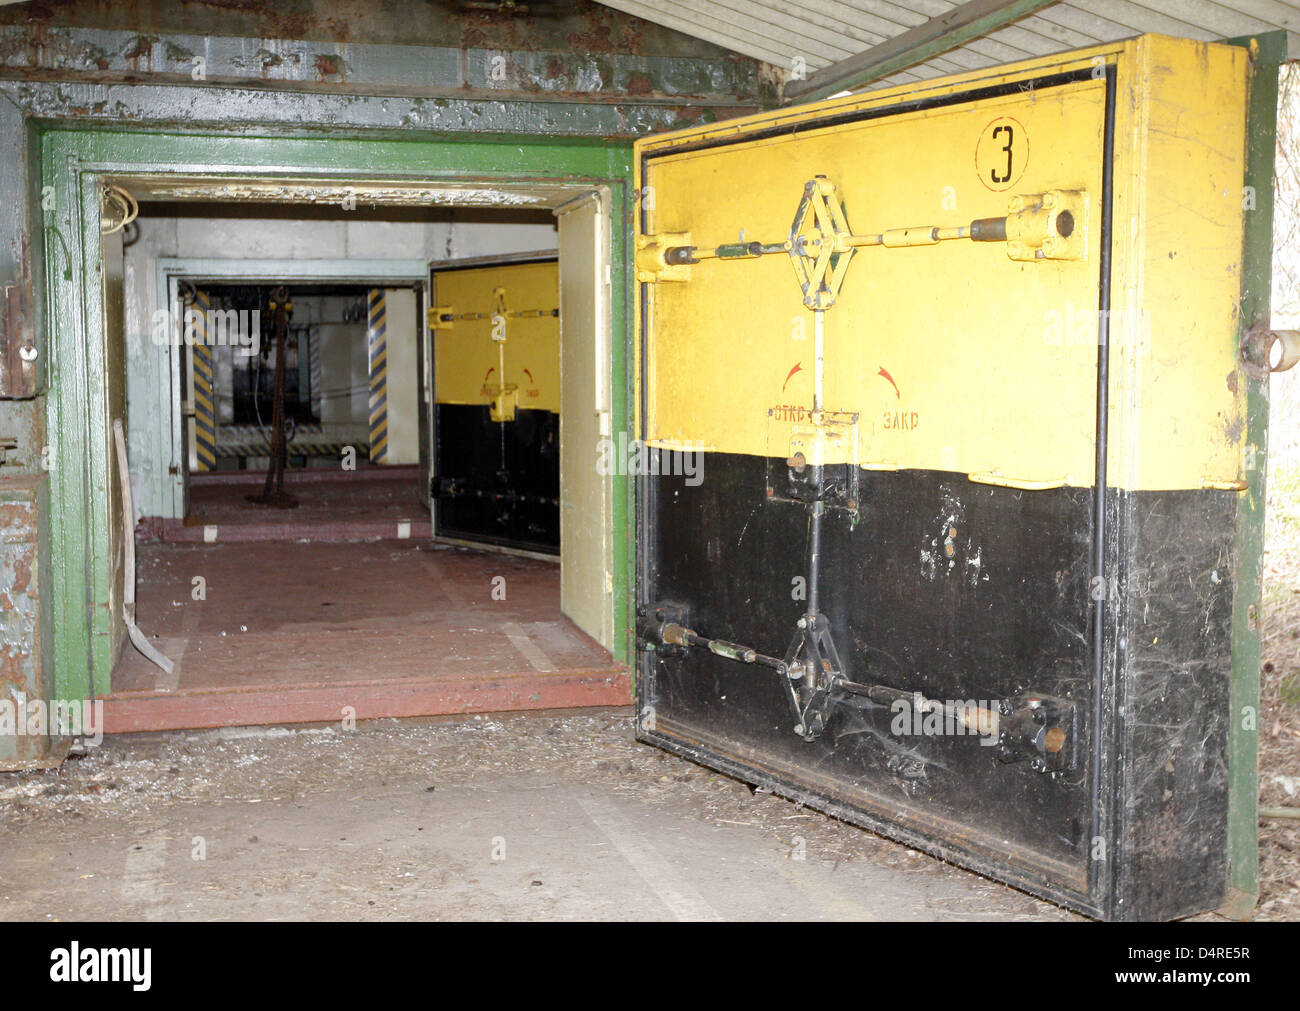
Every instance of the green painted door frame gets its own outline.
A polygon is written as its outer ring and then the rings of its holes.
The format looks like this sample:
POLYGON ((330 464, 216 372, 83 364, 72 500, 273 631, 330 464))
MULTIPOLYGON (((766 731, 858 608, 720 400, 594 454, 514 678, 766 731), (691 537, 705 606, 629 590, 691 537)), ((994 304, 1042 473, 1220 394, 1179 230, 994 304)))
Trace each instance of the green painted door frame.
MULTIPOLYGON (((374 180, 401 183, 440 181, 473 184, 604 185, 611 193, 611 406, 614 431, 631 431, 630 221, 633 198, 630 143, 558 137, 514 136, 490 138, 423 134, 401 140, 353 135, 325 138, 50 128, 40 134, 40 146, 50 382, 47 397, 48 453, 51 487, 49 514, 54 693, 57 699, 81 699, 109 691, 113 658, 110 654, 108 489, 114 470, 107 453, 102 279, 100 271, 99 188, 102 178, 160 177, 303 180, 335 185, 374 180)), ((612 475, 613 517, 615 659, 631 665, 634 544, 632 482, 612 475)))
MULTIPOLYGON (((1246 425, 1247 457, 1244 471, 1248 486, 1239 501, 1235 542, 1237 587, 1232 615, 1232 666, 1230 688, 1228 841, 1228 894, 1222 913, 1246 918, 1259 900, 1258 842, 1258 775, 1262 601, 1269 379, 1246 376, 1246 425)), ((1256 322, 1270 323, 1271 303, 1275 161, 1279 66, 1288 54, 1285 31, 1225 40, 1249 49, 1253 60, 1247 133, 1246 185, 1253 195, 1253 208, 1247 211, 1243 250, 1239 343, 1256 322)))

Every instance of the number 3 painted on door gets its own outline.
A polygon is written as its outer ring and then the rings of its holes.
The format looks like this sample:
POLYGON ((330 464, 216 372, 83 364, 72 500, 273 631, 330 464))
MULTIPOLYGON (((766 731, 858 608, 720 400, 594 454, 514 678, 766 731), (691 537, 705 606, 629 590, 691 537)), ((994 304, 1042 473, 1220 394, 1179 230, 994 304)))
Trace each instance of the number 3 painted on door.
POLYGON ((987 123, 979 135, 975 155, 976 170, 981 183, 987 188, 994 191, 1003 191, 1012 187, 1023 176, 1029 156, 1029 147, 1027 131, 1019 121, 1009 116, 1001 116, 987 123))
POLYGON ((994 183, 1004 183, 1009 182, 1012 176, 1014 132, 1013 128, 1008 124, 1003 124, 995 127, 993 131, 993 137, 995 141, 1001 133, 1006 135, 1006 143, 1002 149, 1006 155, 1005 170, 1000 176, 996 168, 991 171, 991 178, 994 183))

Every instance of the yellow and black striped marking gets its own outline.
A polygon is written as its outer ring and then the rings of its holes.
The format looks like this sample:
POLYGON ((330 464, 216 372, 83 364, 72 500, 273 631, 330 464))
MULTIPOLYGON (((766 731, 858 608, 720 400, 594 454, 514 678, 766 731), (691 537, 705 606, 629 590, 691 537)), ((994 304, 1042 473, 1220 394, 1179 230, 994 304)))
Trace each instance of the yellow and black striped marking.
MULTIPOLYGON (((364 442, 355 439, 345 440, 336 432, 325 432, 320 424, 299 423, 295 427, 286 451, 289 457, 341 457, 346 448, 353 447, 365 453, 364 442)), ((216 448, 216 455, 221 458, 236 458, 265 457, 270 455, 269 437, 266 428, 253 425, 222 426, 216 448)))
POLYGON ((192 310, 195 314, 194 340, 191 351, 193 358, 193 390, 196 457, 196 469, 200 471, 216 470, 216 434, 213 360, 212 349, 208 342, 207 326, 209 315, 210 301, 206 292, 199 290, 196 294, 192 310))
POLYGON ((388 446, 387 387, 386 309, 386 297, 383 289, 370 289, 368 299, 368 311, 369 414, 370 460, 374 463, 386 462, 388 446))
POLYGON ((321 413, 322 367, 319 326, 313 324, 309 329, 307 335, 307 348, 309 359, 310 402, 312 411, 315 416, 319 417, 321 413))

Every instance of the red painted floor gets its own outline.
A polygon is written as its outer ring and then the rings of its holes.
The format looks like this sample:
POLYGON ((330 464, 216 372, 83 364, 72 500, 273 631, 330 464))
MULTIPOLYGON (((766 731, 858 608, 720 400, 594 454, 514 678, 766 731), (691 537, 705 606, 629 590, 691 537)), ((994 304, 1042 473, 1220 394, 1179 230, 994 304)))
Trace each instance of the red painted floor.
POLYGON ((412 465, 345 471, 333 468, 295 470, 286 474, 285 491, 299 503, 293 508, 270 508, 248 500, 261 492, 265 478, 264 471, 232 471, 190 477, 189 514, 184 521, 154 520, 145 522, 144 536, 174 543, 208 543, 269 541, 303 539, 338 541, 395 538, 427 539, 431 534, 428 507, 420 500, 420 469, 412 465))
MULTIPOLYGON (((626 705, 632 700, 630 674, 559 612, 559 565, 531 559, 434 545, 423 539, 342 543, 281 541, 192 544, 144 543, 139 546, 137 623, 178 666, 169 678, 125 643, 104 708, 107 732, 297 722, 602 705, 626 705)), ((228 494, 206 496, 209 515, 224 518, 240 508, 228 494)), ((304 495, 301 517, 317 507, 304 495)), ((390 491, 380 487, 371 502, 383 501, 390 491)), ((336 514, 321 510, 322 524, 336 514)))

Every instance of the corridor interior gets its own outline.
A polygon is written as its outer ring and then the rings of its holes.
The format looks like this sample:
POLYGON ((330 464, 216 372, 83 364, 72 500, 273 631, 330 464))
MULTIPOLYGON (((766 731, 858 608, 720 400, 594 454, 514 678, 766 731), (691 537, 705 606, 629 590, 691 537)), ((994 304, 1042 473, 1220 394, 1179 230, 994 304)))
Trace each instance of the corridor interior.
POLYGON ((561 612, 561 557, 434 537, 430 505, 432 426, 421 319, 429 300, 428 263, 445 263, 557 246, 552 211, 498 211, 427 206, 360 209, 145 201, 118 248, 105 235, 105 264, 124 273, 121 301, 106 305, 108 344, 119 343, 135 512, 137 626, 173 666, 166 672, 124 639, 107 690, 97 684, 108 732, 415 716, 629 703, 632 689, 628 670, 561 612), (181 349, 171 373, 180 390, 167 408, 166 364, 146 357, 168 352, 139 335, 151 313, 168 299, 161 260, 177 275, 172 294, 186 305, 263 308, 258 355, 218 348, 212 356, 210 460, 190 435, 206 431, 184 412, 196 381, 181 349), (269 292, 284 284, 292 304, 284 410, 292 427, 284 489, 292 508, 256 503, 265 483, 276 351, 269 292), (388 292, 386 452, 376 454, 372 412, 374 368, 367 373, 367 294, 388 292), (284 273, 234 279, 201 274, 223 266, 232 244, 284 273), (346 276, 347 266, 388 262, 397 280, 346 276), (162 478, 169 450, 179 456, 183 480, 173 490, 162 478), (328 283, 309 272, 332 270, 328 283))

